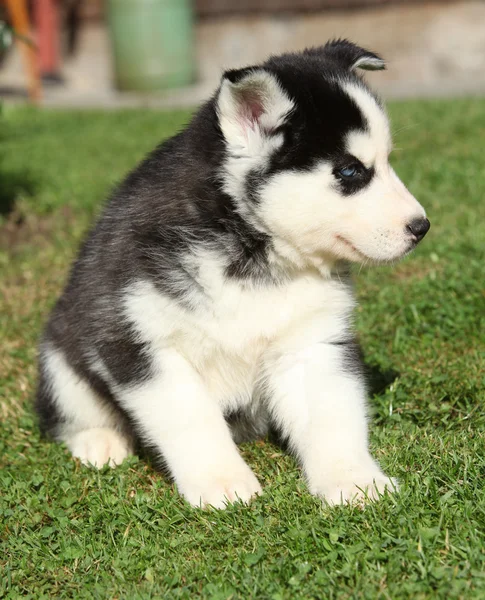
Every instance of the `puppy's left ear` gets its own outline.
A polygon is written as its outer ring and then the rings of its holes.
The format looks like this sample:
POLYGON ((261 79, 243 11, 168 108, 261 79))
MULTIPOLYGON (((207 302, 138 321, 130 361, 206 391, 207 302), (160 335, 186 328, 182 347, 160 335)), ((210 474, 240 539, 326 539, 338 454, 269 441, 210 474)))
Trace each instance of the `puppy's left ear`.
POLYGON ((381 57, 374 53, 356 45, 349 41, 344 39, 338 39, 329 42, 320 48, 310 49, 305 52, 308 54, 316 54, 329 59, 337 63, 343 68, 352 71, 356 69, 373 70, 382 70, 386 68, 385 62, 381 57))
POLYGON ((264 153, 265 149, 270 145, 273 132, 281 125, 294 107, 293 103, 275 76, 270 72, 260 67, 250 67, 245 69, 227 71, 223 76, 216 103, 217 113, 221 130, 229 146, 242 151, 244 156, 264 153))

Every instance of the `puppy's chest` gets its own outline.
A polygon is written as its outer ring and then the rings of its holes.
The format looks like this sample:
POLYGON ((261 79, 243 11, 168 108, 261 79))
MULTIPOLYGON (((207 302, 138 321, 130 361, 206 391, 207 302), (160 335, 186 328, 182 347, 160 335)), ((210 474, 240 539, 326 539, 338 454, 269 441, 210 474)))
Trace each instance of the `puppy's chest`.
POLYGON ((157 352, 162 358, 169 347, 181 354, 200 374, 213 394, 224 404, 237 398, 249 400, 261 379, 263 366, 266 370, 279 354, 292 351, 313 342, 337 335, 344 325, 345 318, 353 304, 348 287, 337 281, 323 279, 311 273, 282 285, 255 289, 234 281, 212 278, 204 284, 206 302, 189 311, 158 292, 150 283, 140 282, 129 289, 125 298, 125 315, 152 349, 155 360, 157 352))
POLYGON ((329 334, 342 327, 341 316, 348 312, 352 300, 347 288, 333 282, 325 282, 312 277, 304 277, 285 286, 256 290, 246 289, 233 283, 227 283, 220 290, 211 310, 193 317, 190 324, 177 342, 180 350, 200 374, 213 394, 229 409, 233 403, 249 401, 264 379, 264 374, 279 354, 294 349, 296 345, 305 345, 309 331, 325 329, 329 334))
POLYGON ((251 348, 260 347, 271 344, 290 332, 307 325, 314 318, 324 315, 330 320, 334 318, 338 320, 341 315, 348 310, 350 298, 348 290, 342 285, 332 281, 324 281, 312 275, 278 286, 256 289, 252 289, 235 282, 227 282, 214 294, 211 310, 198 316, 196 328, 223 351, 239 354, 252 353, 251 348))

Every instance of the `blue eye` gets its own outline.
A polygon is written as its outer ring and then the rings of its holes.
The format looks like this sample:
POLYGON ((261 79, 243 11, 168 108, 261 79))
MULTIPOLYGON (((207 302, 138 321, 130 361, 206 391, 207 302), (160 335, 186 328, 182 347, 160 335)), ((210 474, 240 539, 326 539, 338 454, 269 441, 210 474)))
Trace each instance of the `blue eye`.
POLYGON ((343 178, 348 179, 356 177, 360 172, 359 166, 356 164, 352 164, 340 169, 339 168, 338 174, 343 178))

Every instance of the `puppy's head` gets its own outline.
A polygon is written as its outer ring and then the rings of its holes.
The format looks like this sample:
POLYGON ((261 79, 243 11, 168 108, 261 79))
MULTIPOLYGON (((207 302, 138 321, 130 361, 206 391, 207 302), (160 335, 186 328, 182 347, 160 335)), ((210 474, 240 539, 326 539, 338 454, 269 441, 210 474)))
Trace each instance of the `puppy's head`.
POLYGON ((421 206, 400 181, 388 162, 391 140, 388 118, 381 104, 356 73, 357 69, 384 69, 384 62, 378 56, 346 41, 336 41, 319 48, 272 58, 261 66, 225 72, 216 102, 219 123, 226 147, 223 177, 225 191, 235 199, 241 213, 259 229, 281 244, 307 257, 382 262, 394 260, 409 252, 428 231, 429 223, 421 206))

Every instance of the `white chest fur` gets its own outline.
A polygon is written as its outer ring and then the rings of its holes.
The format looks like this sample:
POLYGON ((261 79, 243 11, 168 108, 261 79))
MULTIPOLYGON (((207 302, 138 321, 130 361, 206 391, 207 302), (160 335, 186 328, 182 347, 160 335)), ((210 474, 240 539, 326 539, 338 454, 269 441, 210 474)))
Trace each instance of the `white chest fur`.
POLYGON ((336 280, 325 280, 316 272, 307 272, 284 284, 253 289, 225 277, 220 269, 206 263, 205 268, 201 268, 198 284, 202 286, 209 300, 194 310, 185 309, 169 298, 159 293, 153 285, 146 281, 139 281, 126 291, 125 302, 126 315, 135 326, 143 341, 149 344, 155 354, 169 347, 180 353, 199 373, 220 402, 228 402, 236 396, 250 398, 260 374, 261 367, 268 356, 286 352, 309 343, 338 337, 345 326, 346 317, 353 306, 353 300, 347 286, 336 280))

